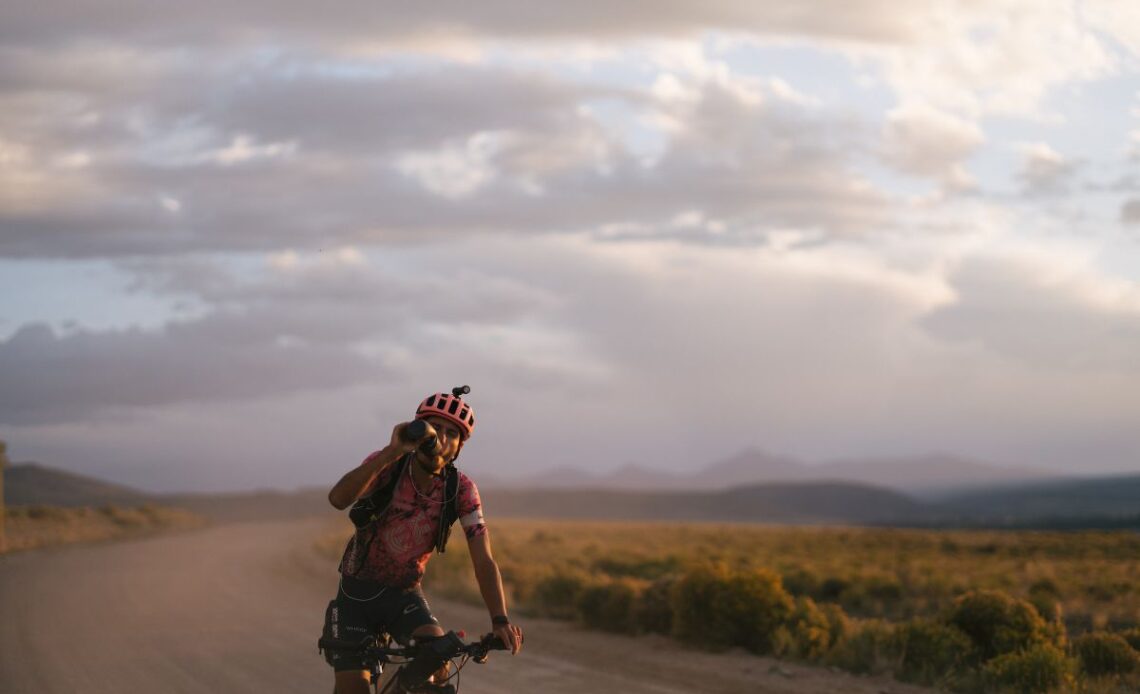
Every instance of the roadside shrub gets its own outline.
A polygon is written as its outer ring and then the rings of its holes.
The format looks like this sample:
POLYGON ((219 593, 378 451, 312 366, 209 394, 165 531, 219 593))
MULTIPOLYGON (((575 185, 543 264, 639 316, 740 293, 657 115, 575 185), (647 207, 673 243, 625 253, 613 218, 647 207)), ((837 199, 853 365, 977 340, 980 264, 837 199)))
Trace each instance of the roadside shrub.
POLYGON ((1133 672, 1140 666, 1140 656, 1121 635, 1102 632, 1085 634, 1073 640, 1072 651, 1077 658, 1084 673, 1092 677, 1121 675, 1133 672))
POLYGON ((827 615, 810 597, 798 597, 791 615, 774 647, 775 652, 779 655, 808 660, 817 660, 826 654, 831 644, 831 630, 827 615))
POLYGON ((670 634, 673 623, 673 615, 670 603, 670 595, 675 579, 671 577, 663 577, 646 586, 640 593, 634 607, 634 620, 639 630, 653 633, 670 634))
POLYGON ((1140 651, 1140 627, 1134 627, 1136 628, 1129 629, 1118 633, 1134 650, 1140 651))
POLYGON ((1074 685, 1075 662, 1053 644, 1037 643, 1022 651, 999 655, 984 665, 982 672, 982 678, 988 692, 1010 692, 1018 694, 1041 694, 1056 688, 1074 685))
POLYGON ((823 612, 827 619, 829 628, 829 642, 833 648, 849 636, 854 631, 854 623, 839 605, 833 604, 824 604, 819 606, 823 612))
POLYGON ((821 582, 818 589, 818 597, 821 601, 832 602, 837 602, 841 600, 845 592, 850 588, 851 584, 848 580, 838 577, 828 577, 821 582))
POLYGON ((964 633, 972 641, 975 659, 981 663, 997 656, 1011 653, 1051 641, 1045 622, 1037 612, 1028 602, 1017 600, 1000 591, 974 591, 957 598, 945 622, 964 633))
POLYGON ((675 584, 671 597, 673 612, 673 634, 682 639, 696 635, 711 648, 743 647, 756 653, 764 654, 772 651, 772 638, 779 627, 785 623, 792 612, 795 603, 782 586, 778 575, 766 569, 730 570, 722 565, 696 567, 689 571, 675 584))
POLYGON ((938 684, 946 680, 969 659, 973 644, 965 634, 955 627, 928 620, 916 619, 899 626, 897 634, 902 655, 899 669, 896 674, 899 679, 929 686, 938 684))
POLYGON ((817 573, 808 568, 798 567, 783 574, 782 583, 786 590, 793 596, 815 596, 820 592, 821 581, 817 573))
POLYGON ((633 633, 637 630, 634 618, 634 607, 642 586, 629 579, 617 579, 608 582, 588 586, 582 589, 577 598, 578 612, 585 626, 611 632, 633 633))
POLYGON ((896 627, 880 620, 866 620, 857 623, 846 637, 835 646, 827 658, 827 663, 856 674, 878 674, 895 670, 900 656, 896 627))
POLYGON ((127 528, 136 528, 146 525, 146 519, 143 513, 137 508, 129 508, 112 505, 107 505, 99 508, 99 513, 115 524, 127 528))
POLYGON ((538 615, 558 619, 574 619, 577 614, 577 603, 580 595, 590 581, 583 573, 562 569, 538 581, 535 586, 531 597, 530 606, 538 615))
POLYGON ((594 571, 602 573, 612 577, 629 577, 653 580, 674 572, 680 568, 680 562, 676 557, 668 556, 660 558, 639 558, 603 557, 594 561, 593 566, 594 571))

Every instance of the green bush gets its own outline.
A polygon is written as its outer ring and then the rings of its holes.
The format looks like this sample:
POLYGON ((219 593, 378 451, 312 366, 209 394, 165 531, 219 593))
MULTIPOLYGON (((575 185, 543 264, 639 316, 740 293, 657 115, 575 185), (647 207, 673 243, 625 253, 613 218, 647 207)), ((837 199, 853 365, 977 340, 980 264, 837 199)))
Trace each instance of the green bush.
POLYGON ((1140 666, 1140 656, 1121 635, 1102 632, 1083 634, 1072 642, 1072 650, 1079 662, 1083 672, 1092 677, 1121 675, 1133 672, 1140 666))
POLYGON ((831 629, 827 614, 809 597, 797 597, 795 601, 795 606, 774 649, 778 655, 810 660, 817 660, 826 654, 831 644, 831 629))
POLYGON ((957 670, 963 667, 969 658, 973 645, 969 637, 955 627, 933 621, 916 619, 898 627, 897 636, 902 654, 897 676, 902 680, 930 686, 944 682, 957 670))
POLYGON ((829 627, 829 642, 832 647, 846 639, 853 632, 854 624, 850 617, 846 614, 840 606, 835 604, 823 604, 820 607, 827 619, 829 627))
POLYGON ((1063 615, 1061 602, 1054 597, 1046 593, 1038 592, 1031 592, 1027 601, 1046 622, 1053 623, 1062 621, 1063 615))
POLYGON ((554 573, 538 581, 534 587, 529 606, 539 615, 559 619, 574 619, 578 613, 578 598, 589 583, 588 577, 581 573, 569 570, 559 570, 554 573))
POLYGON ((629 579, 619 579, 582 588, 577 600, 578 612, 585 626, 611 632, 634 633, 637 629, 634 617, 634 609, 642 586, 629 579))
POLYGON ((1118 633, 1133 649, 1140 651, 1140 627, 1136 627, 1118 633))
POLYGON ((880 620, 866 620, 856 623, 848 635, 833 648, 826 661, 830 664, 856 674, 876 674, 895 671, 900 658, 899 641, 896 627, 880 620))
POLYGON ((690 570, 674 585, 671 597, 673 612, 673 635, 683 639, 696 637, 711 648, 743 647, 756 653, 770 653, 773 649, 773 636, 793 612, 794 601, 783 588, 778 575, 766 569, 730 570, 722 565, 698 567, 690 570))
POLYGON ((1053 644, 1038 643, 1020 651, 999 655, 984 665, 982 672, 982 677, 988 692, 1010 692, 1018 694, 1043 694, 1054 689, 1074 684, 1075 663, 1053 644))
POLYGON ((851 586, 850 581, 839 577, 828 577, 822 581, 819 586, 817 596, 819 600, 829 602, 837 602, 841 600, 845 592, 847 592, 851 586))
POLYGON ((945 622, 964 633, 973 644, 974 656, 977 662, 985 662, 997 656, 1012 653, 1055 640, 1041 616, 1028 602, 1015 599, 1000 591, 974 591, 957 598, 945 622))
POLYGON ((815 596, 820 592, 821 581, 818 575, 810 569, 799 567, 786 572, 782 575, 782 584, 789 593, 794 596, 815 596))
POLYGON ((670 634, 673 623, 673 615, 670 603, 670 596, 675 579, 670 577, 664 577, 655 581, 642 590, 634 607, 634 619, 639 631, 663 634, 670 634))
POLYGON ((593 562, 594 571, 613 577, 628 577, 654 580, 675 572, 680 569, 680 563, 677 558, 670 556, 659 558, 635 558, 603 557, 593 562))

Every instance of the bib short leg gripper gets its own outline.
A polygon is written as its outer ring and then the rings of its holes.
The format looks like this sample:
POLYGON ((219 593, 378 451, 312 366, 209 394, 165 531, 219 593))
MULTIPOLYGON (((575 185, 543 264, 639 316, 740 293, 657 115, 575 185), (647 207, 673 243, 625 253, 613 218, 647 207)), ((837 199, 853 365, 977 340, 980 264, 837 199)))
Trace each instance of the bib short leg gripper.
POLYGON ((455 691, 450 685, 433 687, 429 689, 425 686, 430 676, 438 670, 464 645, 453 631, 441 637, 423 637, 417 639, 416 654, 412 662, 401 669, 399 677, 400 687, 413 691, 420 687, 424 691, 455 691))

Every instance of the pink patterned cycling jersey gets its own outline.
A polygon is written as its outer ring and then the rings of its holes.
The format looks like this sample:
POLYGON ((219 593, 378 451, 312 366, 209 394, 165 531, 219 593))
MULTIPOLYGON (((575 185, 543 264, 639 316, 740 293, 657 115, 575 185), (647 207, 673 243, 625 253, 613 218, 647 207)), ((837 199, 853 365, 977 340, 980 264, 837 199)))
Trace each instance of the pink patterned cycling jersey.
MULTIPOLYGON (((339 569, 341 573, 360 579, 374 581, 396 588, 408 588, 419 584, 434 546, 441 516, 445 503, 445 485, 442 479, 433 477, 430 490, 417 490, 412 480, 409 466, 396 484, 390 504, 377 522, 357 531, 346 547, 339 569)), ((473 481, 462 472, 458 472, 459 478, 457 505, 460 523, 468 540, 487 533, 477 488, 473 481)), ((361 495, 366 496, 389 481, 397 466, 392 464, 361 495)))

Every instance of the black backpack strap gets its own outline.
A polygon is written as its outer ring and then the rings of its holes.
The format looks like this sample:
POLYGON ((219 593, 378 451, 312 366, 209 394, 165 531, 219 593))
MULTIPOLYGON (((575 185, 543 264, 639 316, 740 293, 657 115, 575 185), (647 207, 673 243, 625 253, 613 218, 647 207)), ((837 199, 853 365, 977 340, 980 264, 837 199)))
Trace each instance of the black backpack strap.
POLYGON ((436 545, 438 553, 444 553, 450 533, 451 527, 458 518, 458 500, 459 474, 454 465, 449 463, 445 469, 445 484, 444 507, 441 511, 439 528, 436 545))
POLYGON ((357 543, 361 545, 355 553, 356 561, 349 568, 349 573, 354 574, 360 570, 366 558, 376 532, 366 532, 375 526, 391 502, 395 489, 412 457, 410 453, 394 463, 395 467, 389 480, 371 494, 356 501, 349 511, 349 516, 356 528, 355 532, 348 542, 347 550, 357 543))
POLYGON ((387 482, 375 490, 371 494, 356 501, 349 512, 349 516, 356 528, 360 530, 377 522, 389 505, 394 494, 395 489, 408 465, 412 454, 408 454, 394 463, 395 468, 387 482))

